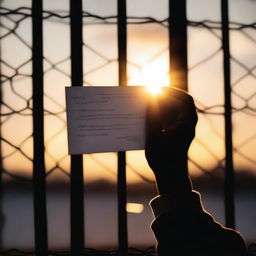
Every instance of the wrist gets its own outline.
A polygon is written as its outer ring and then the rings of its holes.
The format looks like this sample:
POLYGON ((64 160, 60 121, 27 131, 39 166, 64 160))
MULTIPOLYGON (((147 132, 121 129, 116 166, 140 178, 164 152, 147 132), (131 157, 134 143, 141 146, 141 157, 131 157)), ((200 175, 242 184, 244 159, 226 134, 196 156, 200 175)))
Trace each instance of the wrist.
POLYGON ((186 159, 174 162, 169 161, 170 165, 167 169, 166 166, 165 167, 161 167, 153 173, 155 173, 155 175, 156 181, 159 194, 172 193, 174 193, 179 192, 177 193, 190 192, 192 189, 192 187, 190 179, 188 175, 187 158, 186 159))
POLYGON ((162 180, 158 180, 158 178, 156 181, 158 193, 159 195, 168 194, 175 194, 179 193, 179 194, 191 192, 192 190, 192 184, 189 177, 186 177, 181 180, 179 180, 171 181, 171 180, 164 182, 162 180))

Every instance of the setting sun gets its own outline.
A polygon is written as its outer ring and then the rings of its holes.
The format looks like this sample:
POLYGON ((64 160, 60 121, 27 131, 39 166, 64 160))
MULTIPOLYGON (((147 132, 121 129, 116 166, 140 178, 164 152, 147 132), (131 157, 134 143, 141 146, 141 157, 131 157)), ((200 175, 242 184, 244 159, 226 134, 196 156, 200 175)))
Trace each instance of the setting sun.
POLYGON ((169 86, 170 82, 168 74, 168 66, 165 62, 161 60, 157 60, 147 65, 139 71, 132 76, 129 82, 129 85, 142 85, 146 87, 147 91, 148 91, 154 95, 160 94, 162 91, 162 87, 167 86, 169 86))

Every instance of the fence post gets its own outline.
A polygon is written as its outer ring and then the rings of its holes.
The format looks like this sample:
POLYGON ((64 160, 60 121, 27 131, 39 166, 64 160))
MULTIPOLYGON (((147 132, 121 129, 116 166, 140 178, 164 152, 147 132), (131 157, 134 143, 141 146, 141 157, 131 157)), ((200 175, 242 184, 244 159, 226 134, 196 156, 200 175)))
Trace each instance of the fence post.
POLYGON ((225 152, 226 156, 225 171, 225 216, 226 226, 230 228, 235 228, 234 198, 234 178, 233 155, 232 130, 232 114, 231 93, 230 70, 230 60, 229 37, 229 25, 228 4, 228 0, 222 0, 221 3, 222 30, 222 37, 223 59, 224 76, 225 110, 225 152))
POLYGON ((169 0, 169 52, 170 74, 170 84, 176 87, 180 88, 184 90, 188 90, 188 80, 187 76, 188 72, 187 61, 187 29, 186 6, 186 0, 169 0))
POLYGON ((43 66, 43 39, 42 6, 42 0, 33 0, 32 4, 32 66, 33 99, 33 137, 34 153, 33 170, 33 187, 34 205, 35 239, 36 256, 43 256, 47 255, 48 248, 47 233, 47 218, 46 207, 45 170, 44 145, 44 105, 43 99, 44 95, 43 66))
MULTIPOLYGON (((82 155, 71 155, 71 186, 70 190, 71 196, 71 253, 75 256, 83 254, 84 244, 84 196, 83 181, 84 183, 83 174, 83 159, 82 155)), ((83 26, 82 13, 82 0, 70 0, 70 13, 71 35, 71 80, 72 86, 83 86, 83 43, 82 30, 83 26)))
MULTIPOLYGON (((126 157, 125 152, 118 152, 118 175, 117 179, 118 187, 118 238, 119 246, 118 250, 120 255, 125 256, 128 254, 128 247, 127 226, 126 197, 126 157)), ((126 0, 118 0, 118 54, 119 76, 119 86, 127 86, 127 44, 126 11, 126 0)))

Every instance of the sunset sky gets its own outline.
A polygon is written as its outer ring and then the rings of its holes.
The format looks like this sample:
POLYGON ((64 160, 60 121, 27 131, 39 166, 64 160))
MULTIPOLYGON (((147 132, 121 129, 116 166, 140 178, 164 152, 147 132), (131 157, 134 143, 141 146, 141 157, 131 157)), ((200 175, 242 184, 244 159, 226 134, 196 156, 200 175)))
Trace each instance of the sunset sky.
MULTIPOLYGON (((219 38, 222 32, 216 29, 212 31, 205 29, 188 26, 188 61, 190 69, 189 76, 189 91, 195 99, 197 106, 201 109, 209 107, 210 115, 199 114, 199 121, 196 133, 196 139, 192 145, 189 154, 191 159, 207 170, 214 168, 224 157, 224 121, 223 116, 215 113, 223 113, 223 80, 222 61, 221 42, 219 38), (201 61, 215 53, 210 60, 196 66, 201 61)), ((14 148, 11 144, 19 147, 31 159, 33 154, 31 111, 26 108, 28 102, 32 106, 30 98, 32 93, 31 72, 31 62, 18 67, 31 58, 31 49, 27 46, 31 44, 31 19, 28 18, 21 22, 16 32, 24 41, 13 35, 9 35, 1 41, 1 49, 2 58, 5 62, 1 64, 1 71, 7 77, 13 77, 12 81, 3 79, 3 100, 6 105, 2 105, 2 113, 8 113, 12 110, 8 106, 15 110, 25 109, 19 114, 2 116, 2 136, 4 140, 2 144, 4 158, 3 163, 6 170, 19 175, 32 175, 32 162, 14 148), (15 75, 14 67, 19 69, 19 75, 15 75)), ((45 125, 46 165, 48 171, 59 163, 55 172, 48 177, 65 177, 59 170, 58 166, 69 172, 69 157, 67 153, 66 117, 65 108, 65 86, 70 86, 70 62, 69 19, 58 19, 53 17, 44 21, 45 91, 45 109, 57 115, 46 113, 45 118, 45 125), (55 69, 51 69, 51 63, 58 63, 55 69)), ((245 29, 241 31, 235 30, 230 31, 230 42, 231 54, 235 59, 231 61, 232 75, 231 80, 234 84, 232 98, 233 106, 238 109, 242 108, 248 104, 250 108, 233 113, 234 147, 240 151, 234 153, 235 169, 249 169, 256 173, 255 164, 256 150, 255 118, 256 98, 256 73, 255 69, 256 51, 256 36, 255 29, 245 29)), ((160 24, 130 25, 128 27, 128 69, 129 85, 169 86, 168 69, 168 29, 160 24)), ((118 86, 117 45, 117 25, 95 24, 101 22, 91 18, 84 18, 85 23, 83 32, 84 42, 84 85, 103 86, 118 86)), ((84 155, 85 175, 87 180, 104 179, 116 180, 117 160, 116 153, 84 155)), ((160 20, 168 17, 168 0, 127 0, 127 15, 139 17, 150 16, 160 20)), ((187 0, 187 19, 193 21, 209 20, 220 21, 220 0, 187 0)), ((255 22, 256 1, 250 0, 231 0, 230 5, 230 21, 248 24, 255 22)), ((149 178, 153 178, 145 159, 143 151, 132 151, 127 153, 127 176, 128 182, 136 182, 141 180, 136 172, 149 178)), ((83 5, 84 11, 103 16, 116 15, 116 0, 86 0, 83 5)), ((69 0, 45 0, 44 5, 44 10, 57 11, 61 14, 67 14, 69 0)), ((30 6, 30 1, 24 0, 3 0, 2 7, 14 9, 23 6, 30 6)), ((1 16, 1 21, 7 28, 1 30, 1 36, 15 25, 12 20, 1 16)), ((200 169, 190 162, 190 172, 195 175, 201 174, 200 169)), ((21 17, 12 15, 12 19, 17 19, 21 17)))

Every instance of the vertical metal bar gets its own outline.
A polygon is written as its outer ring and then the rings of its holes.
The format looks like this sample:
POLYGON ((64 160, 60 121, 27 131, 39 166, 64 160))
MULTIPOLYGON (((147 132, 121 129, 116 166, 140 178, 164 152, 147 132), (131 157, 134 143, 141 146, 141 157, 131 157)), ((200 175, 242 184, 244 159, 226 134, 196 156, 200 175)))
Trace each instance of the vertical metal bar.
POLYGON ((127 222, 126 201, 126 157, 125 152, 118 152, 118 244, 119 254, 123 256, 127 255, 128 245, 127 226, 127 222))
POLYGON ((186 6, 186 0, 169 0, 169 52, 170 74, 170 83, 174 86, 186 90, 188 89, 188 81, 187 50, 187 29, 186 6))
MULTIPOLYGON (((127 224, 126 199, 126 157, 125 152, 118 152, 118 232, 119 250, 119 254, 123 256, 127 255, 128 251, 128 247, 127 224)), ((127 41, 126 6, 126 0, 118 0, 118 53, 119 75, 119 86, 127 86, 127 41)))
POLYGON ((32 42, 32 60, 33 99, 33 142, 34 148, 33 179, 34 212, 35 240, 36 255, 41 256, 47 255, 48 246, 47 235, 47 215, 46 208, 45 169, 44 146, 44 108, 43 95, 44 91, 43 84, 44 86, 43 73, 43 34, 42 11, 42 0, 34 0, 32 3, 32 33, 33 37, 32 42))
POLYGON ((234 198, 234 178, 233 155, 232 130, 232 116, 231 93, 230 70, 230 60, 229 37, 229 25, 228 4, 228 0, 222 0, 221 3, 222 28, 222 37, 223 57, 224 79, 225 101, 225 142, 226 158, 225 181, 225 212, 226 226, 230 228, 235 228, 234 198))
MULTIPOLYGON (((70 188, 71 198, 71 251, 72 255, 82 255, 84 247, 84 208, 83 169, 83 160, 82 155, 71 155, 71 190, 70 188)), ((83 26, 82 15, 82 0, 70 0, 70 14, 71 36, 71 80, 72 86, 83 86, 83 43, 82 30, 83 26)))
POLYGON ((84 194, 83 185, 83 162, 82 155, 72 155, 71 158, 71 251, 72 255, 82 255, 84 247, 84 208, 83 201, 84 197, 83 192, 84 194))

